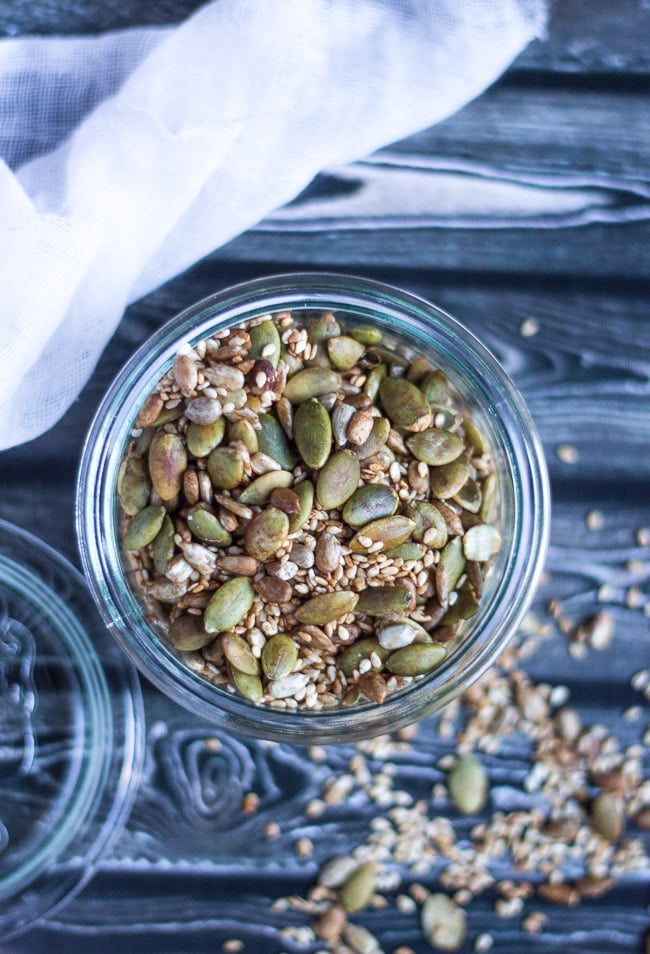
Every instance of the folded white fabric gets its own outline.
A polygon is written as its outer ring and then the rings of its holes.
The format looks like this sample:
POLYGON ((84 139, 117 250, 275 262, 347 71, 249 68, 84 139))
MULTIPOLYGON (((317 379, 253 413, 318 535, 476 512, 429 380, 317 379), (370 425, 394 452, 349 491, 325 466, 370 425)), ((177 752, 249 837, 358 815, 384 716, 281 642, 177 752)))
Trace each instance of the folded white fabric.
POLYGON ((93 38, 19 38, 0 41, 0 173, 0 368, 0 449, 30 440, 53 426, 79 393, 128 305, 289 201, 324 167, 351 162, 450 115, 492 83, 531 39, 544 30, 544 0, 272 0, 215 0, 177 27, 126 30, 93 38))

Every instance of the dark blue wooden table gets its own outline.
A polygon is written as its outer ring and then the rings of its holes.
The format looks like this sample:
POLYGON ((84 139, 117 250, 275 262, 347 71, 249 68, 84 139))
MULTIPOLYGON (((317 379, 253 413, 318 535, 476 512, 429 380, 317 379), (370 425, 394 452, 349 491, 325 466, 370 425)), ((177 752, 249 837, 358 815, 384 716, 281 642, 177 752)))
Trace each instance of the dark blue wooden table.
MULTIPOLYGON (((571 0, 554 5, 548 40, 531 46, 492 89, 451 119, 350 167, 328 170, 297 201, 130 308, 86 389, 61 422, 43 438, 0 455, 0 515, 40 536, 76 563, 72 491, 80 449, 94 409, 120 365, 164 320, 201 297, 241 280, 297 269, 336 270, 382 279, 420 294, 453 313, 493 349, 524 394, 541 435, 551 477, 554 506, 547 573, 518 646, 529 649, 484 686, 502 715, 510 712, 502 697, 528 687, 554 711, 568 704, 583 721, 577 763, 564 769, 585 800, 609 784, 602 765, 623 771, 626 830, 599 867, 585 843, 574 851, 567 880, 573 884, 585 874, 585 858, 615 881, 604 895, 567 905, 535 893, 517 900, 518 884, 541 880, 539 869, 528 875, 505 854, 491 861, 494 882, 467 902, 468 934, 464 949, 529 954, 637 954, 646 948, 650 873, 645 856, 650 799, 646 676, 650 663, 650 99, 650 8, 639 0, 571 0), (611 640, 584 623, 598 614, 615 624, 611 640), (390 214, 384 213, 379 195, 391 194, 390 214)), ((5 954, 70 951, 80 954, 213 954, 220 951, 270 952, 323 951, 326 945, 303 933, 314 918, 295 898, 306 898, 325 859, 392 836, 380 906, 354 917, 388 954, 403 946, 419 954, 431 949, 420 931, 418 883, 428 890, 457 890, 441 873, 459 845, 480 841, 479 820, 494 834, 501 817, 514 847, 516 812, 548 811, 555 783, 532 760, 544 722, 527 721, 518 698, 519 730, 498 749, 489 742, 499 730, 489 725, 477 747, 491 778, 491 798, 480 819, 461 819, 450 806, 444 787, 444 756, 454 752, 466 720, 476 729, 475 695, 445 719, 428 719, 409 740, 306 751, 226 738, 146 686, 147 756, 139 793, 125 832, 87 888, 67 907, 1 948, 5 954), (445 849, 445 823, 457 848, 445 849)), ((0 32, 90 32, 137 23, 173 22, 199 5, 188 3, 16 3, 0 8, 0 32)), ((559 830, 545 836, 544 851, 559 858, 572 836, 559 830)), ((371 950, 370 941, 352 937, 348 950, 371 950)))

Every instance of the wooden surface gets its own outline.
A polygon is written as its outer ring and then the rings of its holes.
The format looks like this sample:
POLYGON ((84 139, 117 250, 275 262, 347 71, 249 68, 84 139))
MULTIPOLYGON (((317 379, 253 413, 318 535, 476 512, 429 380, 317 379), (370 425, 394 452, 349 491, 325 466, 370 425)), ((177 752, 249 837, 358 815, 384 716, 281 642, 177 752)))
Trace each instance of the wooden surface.
MULTIPOLYGON (((379 278, 423 295, 458 317, 493 349, 520 388, 536 421, 547 457, 554 502, 548 574, 535 603, 536 614, 552 631, 524 663, 531 680, 565 686, 585 725, 605 725, 624 747, 639 743, 648 727, 647 702, 629 683, 633 674, 650 666, 650 546, 639 530, 650 526, 650 178, 647 171, 650 142, 650 8, 639 0, 571 0, 554 5, 548 42, 534 44, 490 91, 450 120, 348 168, 327 171, 292 205, 130 308, 86 390, 64 419, 44 437, 0 456, 0 516, 35 532, 76 562, 72 491, 79 452, 93 411, 118 367, 167 317, 203 296, 240 280, 301 268, 336 270, 379 278), (611 646, 575 660, 548 609, 551 599, 561 600, 567 617, 575 623, 606 607, 616 619, 611 646), (576 449, 575 463, 562 458, 561 445, 576 449)), ((58 949, 85 954, 214 954, 226 939, 242 939, 245 952, 319 951, 323 944, 301 946, 278 933, 283 927, 309 924, 309 916, 272 907, 274 899, 307 894, 324 859, 362 844, 382 809, 360 787, 317 819, 305 812, 330 778, 348 772, 355 749, 331 747, 318 754, 221 737, 212 744, 213 731, 145 685, 148 747, 144 776, 128 828, 89 886, 68 907, 1 949, 8 954, 38 954, 58 949), (252 792, 260 799, 256 814, 242 812, 242 798, 252 792), (303 858, 296 848, 300 838, 309 838, 314 854, 303 858), (278 822, 281 834, 273 840, 264 833, 268 821, 278 822)), ((495 892, 487 891, 469 905, 468 952, 482 932, 493 937, 493 951, 508 954, 641 952, 648 921, 650 870, 625 875, 605 897, 566 908, 535 899, 509 919, 495 913, 495 892), (532 909, 549 916, 541 934, 529 934, 521 924, 532 909)), ((41 3, 0 8, 0 30, 8 35, 24 32, 86 32, 138 23, 175 22, 197 3, 41 3)), ((444 779, 437 762, 455 746, 438 734, 438 720, 430 719, 403 754, 395 756, 395 789, 427 802, 429 815, 447 814, 462 838, 470 829, 443 802, 438 810, 431 800, 432 786, 444 779)), ((487 812, 525 804, 529 753, 513 742, 485 760, 494 788, 487 812)), ((417 915, 392 904, 354 919, 372 930, 387 954, 402 944, 421 954, 430 949, 420 933, 417 915)), ((420 877, 407 865, 401 868, 402 892, 415 880, 435 889, 437 870, 420 877)), ((629 821, 625 837, 648 846, 648 836, 629 821)), ((368 754, 375 772, 382 754, 368 754)), ((645 778, 650 772, 650 758, 642 755, 645 778)))

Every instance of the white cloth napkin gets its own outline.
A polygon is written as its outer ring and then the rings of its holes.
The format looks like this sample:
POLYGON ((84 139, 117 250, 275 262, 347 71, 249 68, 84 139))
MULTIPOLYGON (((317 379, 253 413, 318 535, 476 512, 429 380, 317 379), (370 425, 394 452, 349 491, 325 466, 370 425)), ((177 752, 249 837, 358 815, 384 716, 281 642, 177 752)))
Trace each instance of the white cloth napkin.
POLYGON ((140 297, 290 201, 321 169, 351 162, 450 115, 492 83, 524 47, 544 30, 545 0, 216 0, 176 27, 126 30, 97 37, 25 37, 0 41, 0 165, 0 450, 31 439, 53 426, 81 391, 128 303, 140 297))

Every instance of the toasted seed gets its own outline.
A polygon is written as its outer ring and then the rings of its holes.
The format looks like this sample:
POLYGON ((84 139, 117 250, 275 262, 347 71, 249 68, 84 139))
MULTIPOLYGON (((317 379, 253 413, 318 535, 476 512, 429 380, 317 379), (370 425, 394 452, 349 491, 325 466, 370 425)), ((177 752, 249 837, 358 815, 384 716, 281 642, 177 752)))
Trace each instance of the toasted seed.
POLYGON ((168 637, 173 647, 182 651, 194 651, 208 645, 215 637, 205 631, 203 616, 188 614, 177 617, 169 628, 168 637))
POLYGON ((479 512, 480 518, 484 523, 492 523, 496 520, 498 499, 498 478, 494 472, 487 475, 482 485, 482 499, 479 512))
POLYGON ((322 468, 319 474, 316 487, 316 493, 320 506, 327 510, 339 508, 350 498, 358 486, 360 475, 360 465, 358 460, 346 451, 341 451, 332 455, 322 468))
POLYGON ((425 555, 427 549, 424 545, 408 541, 398 546, 385 551, 385 555, 390 559, 395 560, 399 559, 405 562, 422 560, 425 555))
POLYGON ((612 793, 605 791, 599 793, 594 799, 591 806, 590 815, 591 827, 605 839, 612 842, 617 841, 622 835, 625 823, 625 810, 623 801, 612 793))
POLYGON ((380 704, 384 701, 388 693, 388 687, 386 681, 380 673, 374 670, 371 670, 360 675, 358 682, 359 689, 365 697, 380 704))
POLYGON ((245 378, 249 389, 250 395, 256 396, 260 396, 275 389, 276 385, 276 372, 271 362, 265 359, 260 359, 255 362, 245 378))
POLYGON ((321 315, 314 317, 309 321, 307 329, 308 339, 311 343, 317 344, 328 339, 328 338, 340 335, 341 331, 340 325, 332 312, 326 312, 321 315))
POLYGON ((382 648, 392 651, 412 644, 416 639, 418 633, 414 625, 411 625, 410 621, 393 623, 384 627, 378 633, 377 638, 382 648))
POLYGON ((146 586, 147 595, 165 604, 175 604, 187 593, 188 584, 186 580, 178 581, 171 580, 163 577, 154 580, 146 586))
POLYGON ((229 630, 236 626, 248 612, 253 604, 254 598, 254 592, 252 584, 248 577, 241 576, 232 578, 224 583, 215 591, 206 608, 204 616, 205 628, 209 633, 217 633, 229 630))
POLYGON ((357 867, 347 878, 339 890, 339 899, 345 910, 349 913, 353 913, 363 910, 370 902, 374 894, 377 874, 377 865, 373 862, 367 862, 357 867))
POLYGON ((537 888, 537 894, 544 900, 553 903, 568 906, 573 906, 579 903, 580 896, 577 890, 571 885, 564 883, 550 883, 540 884, 537 888))
POLYGON ((335 536, 326 532, 324 532, 319 535, 314 552, 316 568, 326 574, 333 572, 339 565, 341 561, 341 545, 335 536))
POLYGON ((439 499, 432 500, 432 502, 442 515, 446 524, 449 537, 457 536, 462 536, 464 533, 464 527, 460 516, 450 505, 439 499))
POLYGON ((422 356, 412 361, 408 368, 405 376, 407 380, 416 385, 419 385, 433 369, 430 361, 426 356, 422 356))
POLYGON ((327 347, 329 356, 332 366, 340 370, 346 371, 354 367, 357 363, 365 350, 365 346, 360 342, 349 336, 341 336, 337 337, 332 337, 327 340, 327 347))
POLYGON ((361 409, 354 412, 347 427, 346 433, 347 441, 357 446, 363 445, 371 435, 375 420, 373 414, 367 409, 361 409))
POLYGON ((123 510, 127 515, 134 516, 147 505, 151 489, 151 482, 147 473, 144 462, 140 457, 130 456, 121 464, 117 484, 118 497, 123 510))
POLYGON ((254 582, 254 586, 257 593, 266 601, 281 604, 287 603, 291 600, 293 591, 289 582, 284 580, 277 576, 270 575, 264 576, 254 582))
POLYGON ((223 447, 219 446, 210 452, 207 462, 207 470, 215 489, 233 489, 241 483, 244 475, 244 462, 240 454, 233 447, 223 447))
POLYGON ((172 365, 173 375, 184 397, 188 397, 196 388, 198 376, 198 369, 195 360, 188 354, 177 354, 172 365))
POLYGON ((298 496, 300 503, 300 509, 298 513, 290 515, 289 520, 289 533, 294 534, 301 529, 309 518, 313 508, 314 492, 313 484, 308 480, 304 480, 294 486, 293 489, 298 496))
POLYGON ((222 388, 229 392, 238 391, 244 387, 244 375, 240 369, 224 363, 215 363, 204 369, 204 377, 216 388, 222 388))
POLYGON ((225 529, 216 516, 201 504, 197 504, 189 510, 186 518, 188 526, 194 536, 203 541, 225 547, 230 546, 232 539, 231 534, 225 529))
POLYGON ((369 346, 379 344, 382 339, 382 333, 381 329, 373 325, 362 325, 354 328, 349 331, 350 336, 364 345, 369 346))
POLYGON ((286 435, 279 422, 272 414, 264 413, 259 415, 259 420, 261 427, 257 432, 259 451, 276 461, 282 469, 291 470, 297 464, 297 457, 288 440, 286 435))
POLYGON ((472 478, 470 476, 465 483, 456 494, 453 495, 453 500, 459 504, 463 509, 470 513, 475 514, 480 511, 482 499, 482 492, 479 483, 472 478))
POLYGON ((457 758, 447 777, 447 783, 449 794, 457 809, 464 814, 476 814, 483 808, 486 802, 488 793, 488 779, 487 774, 482 764, 476 757, 469 755, 464 755, 457 758))
POLYGON ((314 469, 321 468, 328 459, 332 443, 332 426, 329 414, 324 405, 314 398, 304 402, 298 406, 294 418, 294 439, 300 455, 307 466, 314 469))
POLYGON ((242 672, 231 666, 231 675, 233 683, 239 694, 253 703, 258 704, 263 699, 263 689, 262 682, 259 675, 250 674, 242 672))
POLYGON ((412 606, 413 595, 409 589, 402 585, 382 585, 384 586, 369 587, 360 594, 356 609, 357 613, 373 616, 391 617, 396 616, 403 616, 411 610, 412 606))
POLYGON ((218 568, 227 573, 235 575, 247 576, 252 577, 259 571, 259 562, 254 558, 247 555, 225 555, 217 558, 217 564, 218 568))
POLYGON ((277 368, 281 350, 281 339, 275 323, 271 320, 267 320, 252 327, 249 332, 250 338, 250 346, 247 357, 253 360, 265 359, 270 362, 273 368, 277 368))
POLYGON ((391 651, 381 646, 377 638, 373 637, 366 637, 358 639, 344 650, 339 657, 338 662, 339 667, 344 674, 349 678, 359 666, 360 662, 364 659, 369 659, 375 654, 383 665, 391 651))
POLYGON ((269 679, 280 679, 292 673, 298 658, 298 652, 296 644, 288 634, 279 633, 269 639, 263 647, 261 658, 261 662, 264 673, 269 679))
POLYGON ((411 431, 421 431, 428 427, 431 422, 431 414, 428 402, 423 394, 415 385, 403 378, 387 377, 381 381, 379 393, 384 410, 387 416, 393 424, 411 431))
POLYGON ((581 898, 599 898, 603 896, 615 886, 615 881, 613 877, 586 875, 579 878, 573 883, 581 898))
POLYGON ((173 558, 175 547, 174 539, 175 533, 175 528, 172 519, 167 513, 164 518, 160 529, 151 545, 151 551, 154 564, 154 568, 158 574, 162 575, 166 572, 168 563, 173 558))
POLYGON ((195 457, 199 458, 206 457, 216 447, 222 442, 225 432, 225 419, 221 417, 211 424, 204 424, 190 423, 187 429, 185 436, 188 450, 195 457))
POLYGON ((441 893, 433 893, 426 898, 421 908, 420 917, 422 931, 429 944, 436 950, 445 951, 455 951, 461 948, 465 940, 467 929, 465 911, 449 897, 441 893))
POLYGON ((448 399, 448 385, 446 375, 440 370, 436 369, 428 373, 419 384, 420 388, 430 405, 444 405, 448 399))
POLYGON ((432 467, 430 473, 430 484, 433 495, 442 499, 447 499, 459 492, 468 478, 470 473, 468 460, 465 454, 461 454, 459 457, 447 464, 432 467))
POLYGON ((444 518, 437 506, 427 501, 415 501, 407 507, 406 512, 415 522, 415 528, 412 535, 415 542, 424 542, 429 547, 440 549, 445 546, 448 536, 447 526, 444 518))
POLYGON ((485 562, 498 553, 501 547, 501 537, 497 529, 489 524, 479 523, 468 529, 463 538, 463 549, 466 559, 481 562, 485 562))
POLYGON ((149 505, 139 512, 131 522, 123 538, 123 544, 126 550, 134 551, 145 547, 153 541, 161 529, 165 515, 165 508, 160 505, 149 505))
POLYGON ((345 910, 342 905, 336 904, 332 904, 313 922, 312 926, 315 936, 324 941, 339 939, 347 923, 347 915, 345 910))
POLYGON ((362 445, 353 445, 350 449, 351 453, 360 460, 365 460, 377 454, 386 444, 391 431, 390 423, 386 417, 380 417, 374 419, 372 430, 368 439, 362 445))
POLYGON ((305 688, 309 681, 309 674, 301 672, 293 672, 286 676, 269 682, 268 690, 271 697, 277 699, 292 697, 305 688))
POLYGON ((285 513, 273 506, 269 506, 264 510, 255 516, 246 529, 244 537, 244 545, 248 554, 263 562, 273 555, 284 543, 289 533, 289 519, 285 513))
POLYGON ((226 633, 223 637, 221 642, 224 655, 230 664, 239 671, 251 675, 255 675, 259 673, 260 669, 260 664, 245 639, 238 635, 231 633, 226 633))
POLYGON ((300 404, 312 398, 337 391, 340 384, 340 377, 336 372, 328 368, 305 368, 292 376, 287 383, 283 396, 293 404, 300 404))
POLYGON ((286 488, 290 487, 293 481, 293 474, 285 470, 278 470, 276 471, 270 471, 261 475, 251 482, 241 493, 238 499, 241 503, 248 505, 263 505, 269 500, 274 490, 281 488, 286 488))
POLYGON ((271 504, 289 515, 299 513, 300 511, 300 499, 294 491, 286 487, 275 488, 271 493, 270 498, 271 504))
POLYGON ((386 659, 386 668, 395 675, 408 676, 422 675, 430 672, 443 661, 447 653, 447 648, 442 644, 435 641, 430 644, 415 643, 396 650, 386 659))
POLYGON ((185 416, 192 422, 202 425, 208 425, 213 423, 223 414, 221 402, 217 399, 208 397, 200 396, 189 401, 185 409, 185 416))
POLYGON ((293 407, 289 401, 283 396, 275 403, 275 408, 278 419, 289 440, 293 440, 293 407))
POLYGON ((156 391, 149 395, 143 404, 137 416, 135 424, 136 428, 147 428, 156 422, 160 413, 163 409, 164 403, 162 396, 156 391))
POLYGON ((305 602, 296 610, 295 615, 299 622, 318 625, 323 625, 341 617, 354 610, 359 600, 358 594, 350 591, 337 591, 318 595, 305 602))
POLYGON ((151 480, 160 499, 164 501, 171 500, 179 494, 182 487, 183 474, 187 466, 187 455, 182 439, 177 435, 158 430, 153 437, 149 449, 148 461, 151 480))
POLYGON ((350 549, 354 552, 366 552, 373 543, 381 542, 385 548, 389 549, 405 542, 413 532, 416 525, 414 521, 408 517, 400 515, 395 515, 374 520, 364 525, 349 542, 350 549))
POLYGON ((437 466, 447 464, 456 459, 464 450, 463 440, 456 434, 450 431, 436 427, 430 427, 408 438, 405 443, 415 458, 429 465, 437 466))
POLYGON ((398 506, 397 495, 387 486, 383 484, 365 484, 355 491, 345 504, 342 511, 342 519, 352 527, 362 527, 370 522, 386 517, 394 516, 398 506))

